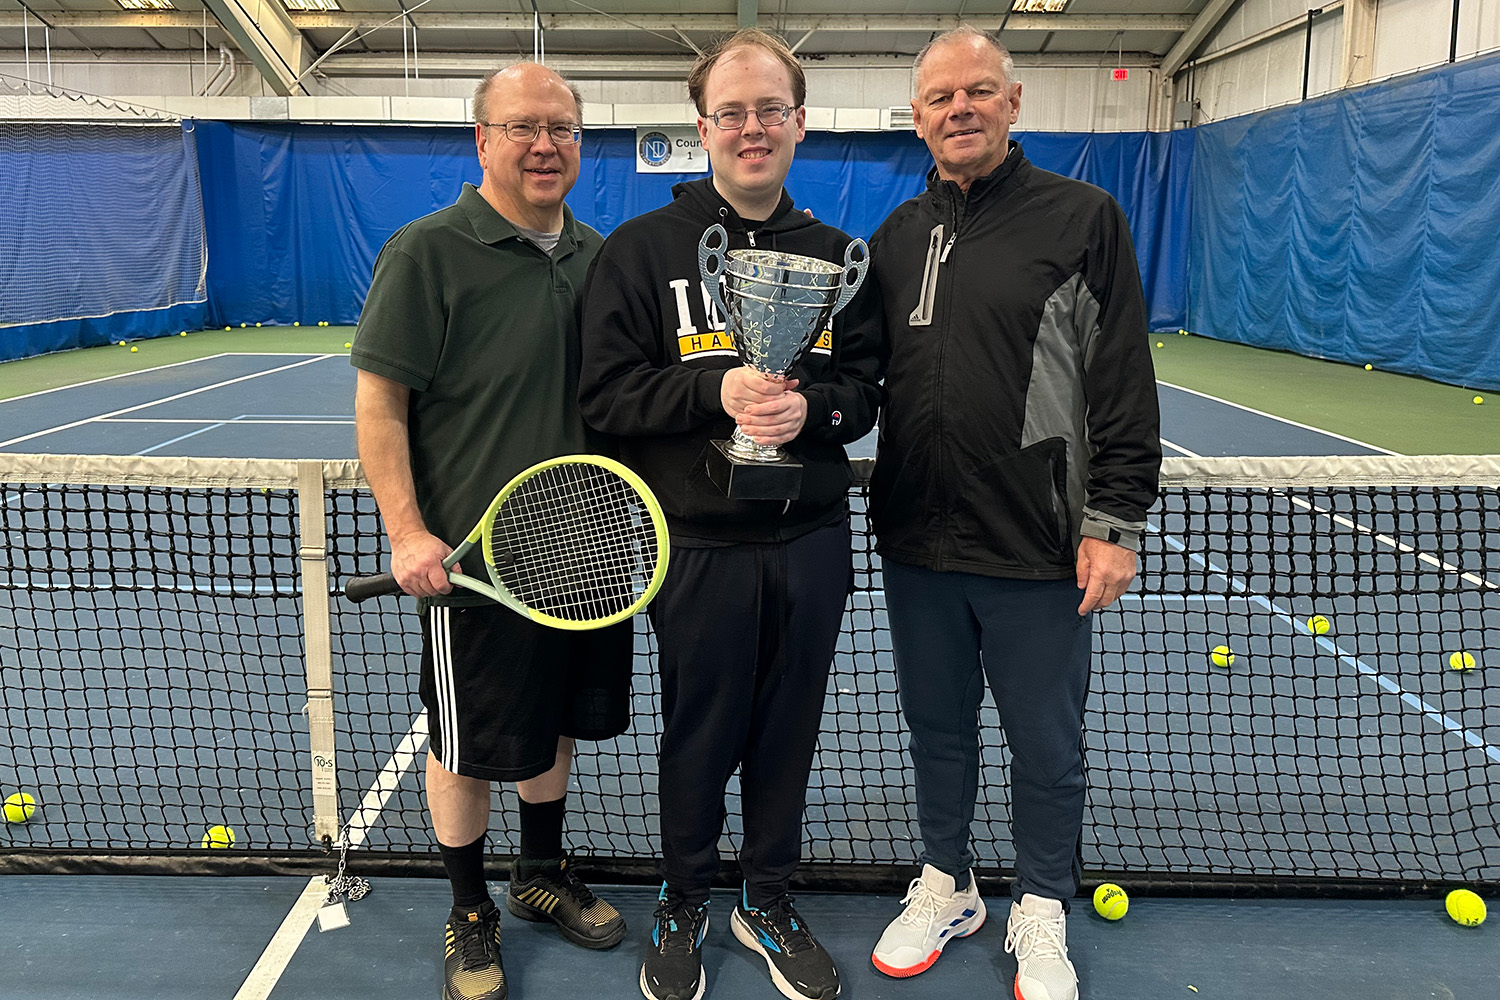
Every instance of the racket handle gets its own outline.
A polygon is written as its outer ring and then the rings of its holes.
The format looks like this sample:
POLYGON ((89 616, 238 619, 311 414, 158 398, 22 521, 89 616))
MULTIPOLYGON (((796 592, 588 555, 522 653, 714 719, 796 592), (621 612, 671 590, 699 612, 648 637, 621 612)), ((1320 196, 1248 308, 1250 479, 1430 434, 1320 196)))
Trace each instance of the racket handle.
POLYGON ((344 589, 344 596, 350 601, 358 603, 370 598, 401 593, 402 589, 391 573, 385 573, 373 576, 357 577, 348 581, 344 589))

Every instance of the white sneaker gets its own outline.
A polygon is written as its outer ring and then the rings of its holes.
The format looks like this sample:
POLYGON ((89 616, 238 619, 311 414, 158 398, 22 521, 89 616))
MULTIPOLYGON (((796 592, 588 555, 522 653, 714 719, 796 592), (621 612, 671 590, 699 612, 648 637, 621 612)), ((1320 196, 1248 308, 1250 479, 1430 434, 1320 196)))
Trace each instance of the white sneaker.
POLYGON ((984 924, 986 910, 971 874, 967 890, 956 891, 954 878, 929 865, 924 865, 921 876, 913 880, 902 902, 906 907, 898 918, 889 924, 874 949, 871 960, 877 970, 889 976, 903 978, 917 975, 933 965, 949 940, 971 935, 984 924))
POLYGON ((1014 952, 1018 966, 1014 990, 1017 1000, 1077 1000, 1078 994, 1076 970, 1067 957, 1066 938, 1066 917, 1060 901, 1025 893, 1019 903, 1012 903, 1005 945, 1006 952, 1014 952))

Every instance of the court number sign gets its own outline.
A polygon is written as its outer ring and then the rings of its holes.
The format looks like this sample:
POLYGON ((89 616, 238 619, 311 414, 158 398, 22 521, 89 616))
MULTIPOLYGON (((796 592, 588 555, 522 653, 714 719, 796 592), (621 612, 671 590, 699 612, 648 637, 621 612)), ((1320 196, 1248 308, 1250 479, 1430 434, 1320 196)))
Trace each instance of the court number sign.
POLYGON ((708 159, 702 148, 701 140, 695 128, 674 126, 636 128, 636 168, 638 173, 703 173, 709 170, 708 159))

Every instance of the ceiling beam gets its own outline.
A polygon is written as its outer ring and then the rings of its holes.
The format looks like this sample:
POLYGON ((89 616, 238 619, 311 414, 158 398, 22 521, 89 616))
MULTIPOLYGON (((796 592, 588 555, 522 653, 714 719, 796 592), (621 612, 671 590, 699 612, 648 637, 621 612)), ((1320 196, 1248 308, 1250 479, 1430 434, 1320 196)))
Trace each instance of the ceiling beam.
MULTIPOLYGON (((728 32, 739 26, 736 15, 704 14, 631 14, 626 25, 620 18, 589 14, 542 14, 542 25, 547 32, 590 31, 626 32, 636 26, 643 30, 670 33, 675 31, 728 32)), ((1020 31, 1136 31, 1185 32, 1198 23, 1191 15, 1089 14, 1034 15, 1017 13, 1006 24, 1006 33, 1020 31)), ((960 22, 956 15, 792 15, 776 19, 776 28, 788 34, 806 32, 907 32, 928 34, 954 27, 960 22)), ((103 28, 200 28, 202 15, 195 11, 131 12, 121 11, 47 13, 54 29, 103 28)), ((532 14, 428 13, 425 8, 408 16, 421 29, 502 30, 532 32, 532 14)), ((366 28, 386 24, 390 31, 400 30, 400 13, 336 12, 281 14, 287 30, 366 28)), ((229 9, 242 9, 237 0, 205 0, 227 28, 229 9)), ((253 4, 264 28, 282 8, 272 0, 253 4)), ((0 28, 21 28, 23 15, 21 11, 0 11, 0 28)), ((999 18, 990 18, 994 25, 983 19, 972 19, 979 26, 998 26, 999 18)))
POLYGON ((1170 50, 1161 63, 1162 81, 1170 81, 1185 63, 1218 27, 1240 0, 1210 0, 1170 50))
MULTIPOLYGON (((624 79, 683 80, 694 62, 692 57, 612 57, 581 55, 549 56, 548 65, 572 80, 624 79)), ((322 70, 332 77, 373 77, 400 76, 403 68, 400 53, 373 52, 369 53, 339 53, 322 62, 322 70)), ((423 55, 423 76, 454 78, 477 77, 512 60, 483 54, 429 52, 423 55)), ((1097 53, 1051 53, 1043 55, 1015 54, 1017 68, 1101 68, 1100 57, 1097 53)), ((816 69, 910 69, 911 57, 877 57, 843 54, 817 61, 816 69)), ((1107 67, 1155 68, 1160 57, 1148 52, 1125 52, 1122 57, 1111 52, 1107 67)))
POLYGON ((737 0, 737 27, 743 28, 756 26, 758 18, 758 0, 737 0))
POLYGON ((239 47, 250 59, 276 94, 286 96, 299 91, 298 80, 310 59, 309 46, 284 9, 276 0, 204 0, 205 5, 239 47))

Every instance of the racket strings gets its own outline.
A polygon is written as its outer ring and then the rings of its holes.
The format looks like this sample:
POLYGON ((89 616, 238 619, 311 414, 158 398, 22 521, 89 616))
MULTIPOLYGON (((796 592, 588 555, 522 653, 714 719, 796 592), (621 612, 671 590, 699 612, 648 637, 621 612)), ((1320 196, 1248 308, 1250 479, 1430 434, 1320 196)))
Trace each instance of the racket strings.
POLYGON ((589 463, 570 463, 544 468, 514 489, 497 510, 491 529, 492 573, 496 581, 529 608, 568 621, 600 620, 633 607, 648 590, 659 558, 656 529, 645 501, 630 483, 611 470, 589 463))

